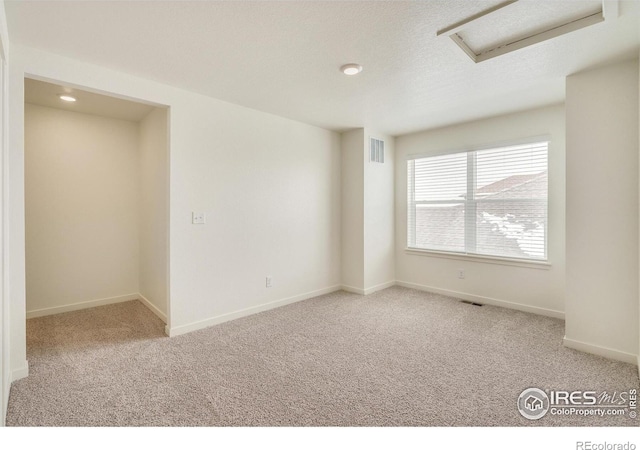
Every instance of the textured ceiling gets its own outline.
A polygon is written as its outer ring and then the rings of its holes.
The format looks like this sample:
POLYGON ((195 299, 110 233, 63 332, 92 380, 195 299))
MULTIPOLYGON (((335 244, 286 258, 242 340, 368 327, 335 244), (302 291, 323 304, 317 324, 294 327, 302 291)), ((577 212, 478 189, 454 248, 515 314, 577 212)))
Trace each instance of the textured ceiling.
MULTIPOLYGON (((620 17, 475 65, 449 38, 435 35, 437 31, 501 1, 448 0, 444 1, 285 1, 172 1, 109 1, 5 1, 11 42, 61 54, 282 116, 335 130, 367 126, 395 135, 562 101, 564 97, 564 78, 568 74, 615 59, 637 57, 640 44, 640 1, 621 2, 620 17), (358 62, 365 68, 359 76, 347 77, 337 70, 347 62, 358 62)), ((580 0, 519 0, 547 7, 559 3, 580 5, 580 0)))

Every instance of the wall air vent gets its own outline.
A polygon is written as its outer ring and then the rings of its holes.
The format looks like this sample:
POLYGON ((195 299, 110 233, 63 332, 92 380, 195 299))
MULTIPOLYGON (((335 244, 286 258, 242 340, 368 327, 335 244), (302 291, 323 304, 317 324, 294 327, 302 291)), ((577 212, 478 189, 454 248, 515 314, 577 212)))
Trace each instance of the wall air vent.
POLYGON ((384 163, 384 152, 385 154, 384 145, 384 141, 374 138, 370 138, 370 162, 384 163))
POLYGON ((603 21, 616 18, 618 14, 618 0, 582 0, 578 1, 522 0, 506 0, 437 31, 437 36, 448 36, 476 63, 480 62, 554 38, 603 21))

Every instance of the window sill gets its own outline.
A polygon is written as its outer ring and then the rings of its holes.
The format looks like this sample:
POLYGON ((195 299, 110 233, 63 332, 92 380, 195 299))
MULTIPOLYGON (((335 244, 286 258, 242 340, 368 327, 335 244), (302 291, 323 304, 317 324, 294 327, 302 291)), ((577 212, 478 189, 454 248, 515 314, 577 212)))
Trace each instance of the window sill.
POLYGON ((507 258, 473 255, 437 251, 412 248, 406 248, 404 253, 411 255, 434 257, 458 260, 492 264, 520 267, 543 270, 548 270, 551 268, 551 264, 547 261, 539 261, 525 260, 513 258, 507 258))

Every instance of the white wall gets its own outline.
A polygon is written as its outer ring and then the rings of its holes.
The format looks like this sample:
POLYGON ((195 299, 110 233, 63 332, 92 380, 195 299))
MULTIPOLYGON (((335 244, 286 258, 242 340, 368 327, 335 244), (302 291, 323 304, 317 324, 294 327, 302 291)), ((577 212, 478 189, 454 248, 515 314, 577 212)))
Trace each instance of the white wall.
POLYGON ((0 157, 2 162, 0 172, 0 196, 2 203, 0 210, 0 234, 2 266, 0 273, 0 427, 5 424, 11 378, 10 369, 10 340, 9 301, 7 277, 8 271, 8 249, 6 237, 8 215, 6 210, 7 206, 6 200, 8 191, 4 188, 8 182, 7 170, 8 166, 7 126, 8 120, 8 95, 7 68, 9 52, 9 44, 4 2, 0 2, 0 130, 0 157))
POLYGON ((32 317, 62 312, 79 303, 92 302, 123 296, 135 297, 138 288, 138 123, 28 104, 25 107, 25 149, 26 250, 27 316, 32 317))
POLYGON ((381 134, 367 128, 361 128, 341 133, 342 168, 342 284, 346 290, 362 294, 370 293, 393 284, 395 280, 394 269, 394 142, 392 137, 381 134), (370 162, 370 148, 369 143, 371 136, 385 141, 385 163, 370 162))
POLYGON ((167 109, 156 108, 139 123, 139 186, 140 190, 139 213, 139 293, 152 305, 148 305, 166 322, 168 309, 168 246, 169 242, 168 229, 168 187, 168 134, 167 109))
POLYGON ((341 218, 342 222, 341 235, 341 247, 342 283, 347 290, 363 293, 365 280, 364 273, 364 237, 363 233, 364 225, 364 172, 363 155, 365 151, 364 142, 364 129, 361 128, 342 133, 341 138, 341 165, 342 189, 341 218))
POLYGON ((173 335, 210 325, 220 321, 338 289, 340 284, 340 138, 337 133, 231 104, 186 91, 53 54, 16 46, 11 68, 10 131, 11 241, 12 365, 15 377, 26 375, 24 278, 23 167, 23 78, 25 74, 47 80, 57 80, 96 91, 170 107, 170 291, 169 333, 173 335), (207 225, 191 225, 191 211, 207 212, 207 225), (273 288, 265 288, 266 275, 273 276, 273 288))
POLYGON ((565 186, 564 181, 565 141, 564 106, 558 105, 401 136, 396 138, 395 202, 396 206, 396 279, 403 285, 479 301, 562 318, 564 309, 565 245, 565 186), (501 143, 544 135, 550 137, 549 152, 549 201, 548 250, 549 268, 535 268, 494 264, 467 259, 459 259, 413 254, 407 252, 407 159, 409 155, 428 154, 469 150, 481 146, 501 143), (458 279, 458 269, 465 269, 465 279, 458 279))
POLYGON ((566 107, 567 111, 567 246, 566 345, 632 362, 637 362, 638 344, 638 122, 638 59, 580 73, 567 77, 566 107))
POLYGON ((7 267, 5 295, 8 297, 10 330, 10 364, 11 380, 14 381, 28 375, 28 364, 26 358, 26 343, 25 336, 26 316, 25 271, 24 172, 24 77, 25 73, 20 68, 20 63, 13 65, 13 60, 19 60, 12 47, 11 62, 8 69, 8 89, 10 93, 8 100, 8 142, 6 175, 8 179, 5 185, 8 190, 8 195, 5 199, 7 231, 5 233, 4 250, 9 252, 4 261, 7 267))
POLYGON ((335 289, 340 284, 340 142, 337 134, 322 129, 199 96, 187 97, 176 106, 171 102, 171 212, 170 235, 171 330, 176 333, 189 330, 243 310, 254 311, 269 303, 291 301, 335 289), (191 211, 201 211, 207 214, 207 225, 191 225, 191 211), (265 276, 272 276, 273 288, 265 288, 265 276))
POLYGON ((394 203, 394 138, 377 132, 365 127, 364 154, 364 230, 364 289, 366 293, 372 292, 381 288, 387 287, 395 282, 394 203), (385 159, 384 163, 369 162, 370 156, 370 148, 369 143, 371 137, 385 141, 385 159))

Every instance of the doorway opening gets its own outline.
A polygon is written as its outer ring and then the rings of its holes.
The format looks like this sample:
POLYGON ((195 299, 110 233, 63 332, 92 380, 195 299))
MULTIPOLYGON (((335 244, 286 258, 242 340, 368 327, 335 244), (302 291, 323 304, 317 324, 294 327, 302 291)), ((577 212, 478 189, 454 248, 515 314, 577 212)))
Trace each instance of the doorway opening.
POLYGON ((169 148, 168 108, 109 96, 60 84, 25 78, 25 248, 26 258, 26 299, 27 319, 52 315, 123 302, 138 300, 167 325, 170 316, 168 282, 169 224, 168 174, 169 148))

